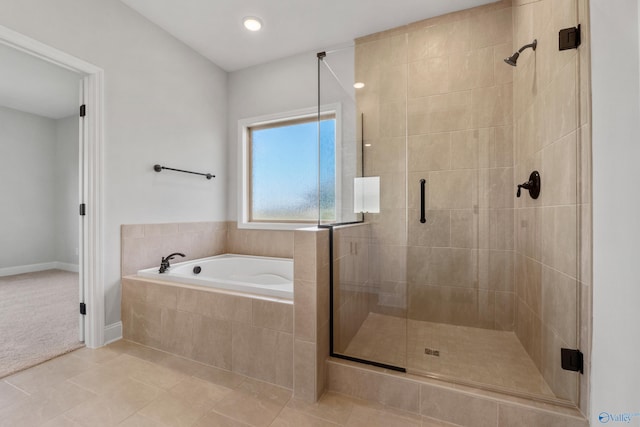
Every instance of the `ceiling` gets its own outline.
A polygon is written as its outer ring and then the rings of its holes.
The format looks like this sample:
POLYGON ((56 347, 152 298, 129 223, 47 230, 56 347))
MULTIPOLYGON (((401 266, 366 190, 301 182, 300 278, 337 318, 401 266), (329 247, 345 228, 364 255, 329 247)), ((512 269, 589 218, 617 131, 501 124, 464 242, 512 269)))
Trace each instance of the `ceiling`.
POLYGON ((59 119, 78 113, 80 75, 36 57, 0 43, 0 106, 2 106, 53 119, 59 119))
MULTIPOLYGON (((335 47, 348 45, 356 38, 431 17, 492 2, 491 0, 230 0, 120 0, 227 71, 233 71, 305 52, 327 50, 335 47), (252 33, 244 29, 241 19, 246 16, 259 16, 265 24, 260 32, 252 33)), ((65 118, 78 112, 78 83, 81 77, 75 73, 0 43, 0 105, 10 108, 54 119, 65 118)), ((334 69, 337 74, 350 71, 334 69)))
POLYGON ((268 0, 120 0, 225 70, 232 71, 313 50, 321 51, 350 42, 356 38, 431 17, 484 4, 491 3, 496 0, 268 0), (263 20, 263 29, 255 34, 244 29, 242 19, 247 16, 257 16, 263 20))

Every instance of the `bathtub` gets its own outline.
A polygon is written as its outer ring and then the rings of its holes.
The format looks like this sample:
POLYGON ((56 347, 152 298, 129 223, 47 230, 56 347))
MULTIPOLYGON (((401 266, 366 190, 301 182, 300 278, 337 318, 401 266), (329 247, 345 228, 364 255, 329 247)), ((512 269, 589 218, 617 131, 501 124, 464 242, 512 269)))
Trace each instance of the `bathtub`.
POLYGON ((164 273, 160 274, 157 267, 137 271, 139 276, 158 280, 195 285, 232 291, 293 300, 293 260, 286 258, 276 258, 229 254, 216 256, 172 264, 170 268, 164 273))

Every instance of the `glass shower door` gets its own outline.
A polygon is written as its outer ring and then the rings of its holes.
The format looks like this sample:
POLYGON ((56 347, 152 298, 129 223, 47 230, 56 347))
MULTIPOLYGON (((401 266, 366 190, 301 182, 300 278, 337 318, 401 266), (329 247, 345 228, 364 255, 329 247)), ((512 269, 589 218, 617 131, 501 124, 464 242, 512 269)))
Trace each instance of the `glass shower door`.
MULTIPOLYGON (((370 68, 358 66, 357 57, 364 58, 358 47, 329 52, 319 61, 320 97, 320 109, 328 108, 337 98, 342 122, 336 125, 341 131, 342 139, 337 152, 340 159, 336 164, 340 177, 336 186, 336 217, 334 221, 323 220, 320 225, 332 225, 333 260, 332 331, 334 354, 344 357, 401 369, 406 365, 406 304, 405 255, 406 251, 405 208, 405 129, 397 127, 395 120, 405 116, 405 92, 394 93, 386 92, 381 98, 378 90, 382 80, 406 66, 400 57, 399 68, 394 65, 381 68, 377 63, 384 51, 393 56, 386 46, 378 48, 381 52, 370 52, 370 68), (394 120, 381 123, 379 117, 391 109, 396 113, 394 120)), ((320 129, 320 152, 327 139, 320 129)), ((320 192, 326 192, 326 180, 321 176, 320 192)), ((406 41, 404 37, 399 46, 406 52, 406 41)))
MULTIPOLYGON (((365 177, 379 177, 379 211, 363 213, 363 223, 339 226, 333 223, 333 350, 336 355, 400 369, 416 374, 542 400, 578 403, 580 374, 561 367, 561 349, 576 350, 582 346, 580 307, 588 303, 590 210, 588 123, 588 50, 557 51, 557 29, 587 21, 588 12, 577 13, 575 3, 541 0, 538 15, 530 5, 501 4, 489 9, 480 8, 357 39, 353 55, 353 75, 334 73, 331 52, 320 65, 320 99, 341 88, 353 101, 356 165, 365 177), (534 199, 525 188, 517 195, 518 184, 526 183, 535 170, 541 175, 541 193, 534 199), (515 68, 502 60, 536 38, 538 49, 522 51, 515 68), (361 82, 360 89, 351 89, 354 82, 361 82)), ((358 173, 343 180, 341 204, 353 206, 349 186, 358 173)), ((360 213, 341 222, 358 221, 360 213)))

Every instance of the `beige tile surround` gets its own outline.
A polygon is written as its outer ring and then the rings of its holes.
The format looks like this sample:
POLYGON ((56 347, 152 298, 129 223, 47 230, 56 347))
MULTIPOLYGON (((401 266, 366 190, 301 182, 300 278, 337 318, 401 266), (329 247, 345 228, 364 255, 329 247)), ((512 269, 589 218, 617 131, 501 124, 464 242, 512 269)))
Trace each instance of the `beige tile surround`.
MULTIPOLYGON (((357 92, 357 109, 365 114, 363 140, 370 145, 364 155, 365 174, 381 176, 381 213, 366 215, 371 224, 369 257, 371 291, 379 297, 369 311, 426 321, 501 330, 513 330, 515 325, 514 235, 512 70, 501 61, 512 46, 512 2, 508 0, 415 23, 356 40, 356 81, 366 82, 365 88, 357 92), (419 223, 419 179, 427 180, 426 224, 419 223)), ((350 335, 358 326, 356 321, 350 328, 350 335)), ((369 313, 362 309, 360 320, 369 313)))
POLYGON ((134 274, 141 269, 159 266, 162 257, 174 252, 180 252, 186 254, 185 261, 226 253, 293 258, 293 231, 255 230, 239 229, 236 222, 191 222, 189 223, 137 224, 121 226, 121 276, 134 274))
POLYGON ((321 396, 326 387, 326 377, 325 362, 329 355, 329 287, 330 283, 329 272, 329 233, 328 229, 308 228, 296 230, 294 234, 294 396, 305 401, 314 402, 321 396))
POLYGON ((212 291, 199 290, 131 276, 122 278, 122 318, 124 339, 136 342, 212 366, 289 388, 293 388, 293 303, 254 298, 212 291))
MULTIPOLYGON (((588 0, 508 0, 423 21, 356 40, 356 80, 368 82, 365 89, 357 92, 358 108, 366 116, 363 139, 372 145, 365 154, 366 175, 381 175, 382 213, 366 216, 371 223, 369 254, 369 276, 358 285, 339 290, 352 306, 350 314, 337 313, 346 324, 336 327, 344 349, 359 330, 369 312, 395 315, 421 321, 513 331, 557 397, 576 403, 587 413, 589 366, 583 376, 559 369, 559 347, 581 348, 589 361, 591 281, 590 93, 588 0), (534 168, 542 173, 543 191, 539 200, 514 197, 516 184, 523 183, 534 168), (583 44, 578 50, 557 51, 557 29, 582 24, 583 44), (415 224, 418 213, 418 181, 427 178, 427 225, 415 224), (525 51, 514 69, 501 60, 537 37, 538 51, 525 51), (401 300, 406 301, 406 314, 396 308, 401 300), (406 98, 407 111, 401 107, 406 98)), ((387 356, 398 353, 391 347, 387 356)))
POLYGON ((123 272, 135 273, 139 269, 158 265, 157 259, 171 252, 182 251, 191 259, 225 253, 231 253, 294 258, 294 301, 245 296, 222 291, 204 290, 189 286, 179 286, 130 275, 122 277, 122 308, 123 334, 125 339, 216 367, 291 389, 297 398, 313 402, 321 396, 325 387, 324 360, 329 356, 329 314, 328 310, 329 280, 328 231, 315 228, 287 231, 241 230, 233 223, 181 223, 177 224, 122 225, 122 248, 123 272))
POLYGON ((580 375, 562 370, 559 365, 559 348, 580 348, 585 354, 585 360, 589 360, 590 278, 591 265, 590 142, 589 35, 588 0, 538 0, 525 2, 516 1, 513 8, 514 34, 514 48, 537 37, 538 45, 536 52, 523 53, 514 72, 515 175, 514 184, 524 180, 532 170, 539 170, 542 180, 542 190, 538 200, 524 196, 516 201, 515 222, 516 248, 516 334, 556 396, 579 404, 582 411, 588 411, 588 369, 578 385, 580 375), (557 51, 557 29, 572 26, 581 23, 582 43, 577 50, 557 51))
MULTIPOLYGON (((334 273, 333 279, 334 305, 334 351, 338 353, 344 353, 347 347, 360 328, 370 311, 370 304, 377 303, 379 298, 383 298, 381 289, 377 292, 371 279, 369 265, 371 244, 370 240, 371 226, 366 224, 360 224, 334 227, 333 231, 334 253, 333 265, 334 273)), ((389 288, 387 295, 391 297, 398 298, 398 293, 389 288)), ((404 307, 404 298, 401 297, 400 305, 404 307)))
POLYGON ((356 397, 420 415, 450 425, 474 427, 510 427, 514 426, 525 427, 554 426, 561 427, 587 427, 590 423, 575 409, 523 399, 426 378, 386 370, 337 359, 331 359, 327 361, 329 377, 328 390, 356 397))

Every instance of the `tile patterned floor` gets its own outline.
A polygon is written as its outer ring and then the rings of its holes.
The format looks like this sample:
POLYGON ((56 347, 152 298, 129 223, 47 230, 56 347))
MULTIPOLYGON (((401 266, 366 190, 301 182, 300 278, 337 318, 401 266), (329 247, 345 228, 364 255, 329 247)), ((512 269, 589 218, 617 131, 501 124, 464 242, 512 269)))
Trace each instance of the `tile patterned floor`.
POLYGON ((553 396, 553 393, 513 332, 492 330, 403 319, 374 313, 370 313, 365 321, 346 349, 345 354, 407 368, 410 372, 439 374, 465 381, 470 381, 540 395, 553 396), (438 357, 424 353, 426 348, 439 351, 438 357))
POLYGON ((0 426, 25 427, 125 426, 129 427, 184 426, 204 427, 215 426, 239 427, 244 426, 311 426, 388 427, 399 426, 430 427, 451 425, 379 405, 330 392, 325 394, 317 403, 311 404, 292 398, 291 391, 226 371, 214 368, 125 341, 120 341, 97 350, 84 348, 0 380, 0 426))

